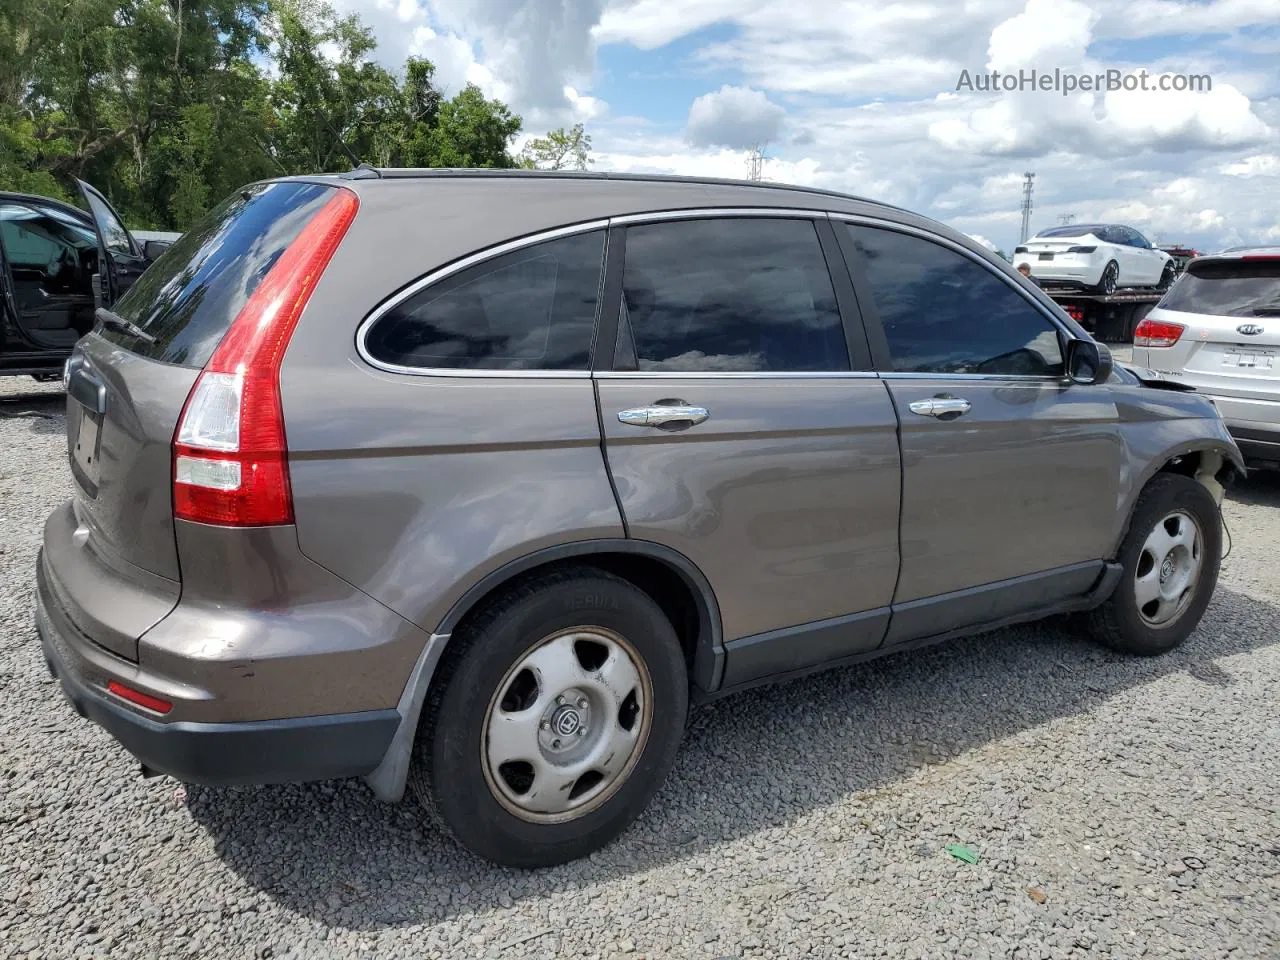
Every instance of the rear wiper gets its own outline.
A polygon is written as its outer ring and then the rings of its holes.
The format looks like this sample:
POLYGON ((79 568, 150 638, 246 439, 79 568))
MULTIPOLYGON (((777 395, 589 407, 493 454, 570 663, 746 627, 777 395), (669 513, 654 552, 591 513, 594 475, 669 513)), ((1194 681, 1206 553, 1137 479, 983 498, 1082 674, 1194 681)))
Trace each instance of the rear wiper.
POLYGON ((117 330, 152 344, 156 342, 154 337, 129 320, 103 307, 98 307, 95 312, 96 319, 105 327, 117 330))

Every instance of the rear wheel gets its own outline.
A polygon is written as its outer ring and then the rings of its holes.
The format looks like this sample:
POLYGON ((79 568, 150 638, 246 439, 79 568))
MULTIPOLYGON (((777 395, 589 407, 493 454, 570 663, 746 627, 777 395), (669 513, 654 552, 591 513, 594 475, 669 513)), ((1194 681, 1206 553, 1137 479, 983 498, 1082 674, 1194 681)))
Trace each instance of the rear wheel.
POLYGON ((1097 290, 1102 293, 1108 295, 1115 293, 1118 286, 1119 266, 1115 260, 1108 262, 1101 275, 1097 290))
POLYGON ((1167 291, 1174 281, 1176 273, 1175 266, 1171 263, 1167 263, 1164 268, 1159 282, 1156 289, 1160 292, 1167 291))
POLYGON ((1194 479, 1177 474, 1162 474, 1153 479, 1140 496, 1118 557, 1123 569, 1122 578, 1111 597, 1088 617, 1089 630, 1098 641, 1118 651, 1148 656, 1164 653, 1180 645, 1199 623, 1215 589, 1219 570, 1221 545, 1221 521, 1218 505, 1208 491, 1194 479))
POLYGON ((510 867, 551 866, 587 855, 615 838, 640 814, 664 780, 674 761, 687 715, 688 683, 683 653, 673 628, 653 600, 629 582, 590 568, 578 568, 524 584, 485 609, 465 629, 444 665, 428 699, 410 776, 413 792, 462 844, 481 856, 510 867))

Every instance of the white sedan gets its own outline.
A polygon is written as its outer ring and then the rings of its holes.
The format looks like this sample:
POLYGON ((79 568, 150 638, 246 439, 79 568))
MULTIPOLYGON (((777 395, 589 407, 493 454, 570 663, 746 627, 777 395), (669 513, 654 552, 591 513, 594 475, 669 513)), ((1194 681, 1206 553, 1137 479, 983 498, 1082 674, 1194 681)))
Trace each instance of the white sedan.
POLYGON ((1176 266, 1170 255, 1156 248, 1139 232, 1129 227, 1115 224, 1075 224, 1046 229, 1014 249, 1013 265, 1017 268, 1025 263, 1038 281, 1089 288, 1108 295, 1123 287, 1154 287, 1164 291, 1176 277, 1176 266))

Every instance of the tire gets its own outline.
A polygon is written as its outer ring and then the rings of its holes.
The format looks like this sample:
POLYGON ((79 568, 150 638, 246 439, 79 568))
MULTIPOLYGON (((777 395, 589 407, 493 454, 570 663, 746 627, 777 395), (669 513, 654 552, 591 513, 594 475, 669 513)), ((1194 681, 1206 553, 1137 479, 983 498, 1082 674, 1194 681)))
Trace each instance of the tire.
POLYGON ((1117 262, 1112 260, 1105 266, 1098 283, 1095 288, 1097 292, 1107 295, 1114 294, 1118 286, 1119 272, 1119 267, 1117 262))
POLYGON ((1085 617, 1090 634, 1100 643, 1120 652, 1143 656, 1162 655, 1183 643, 1200 621, 1216 587, 1221 557, 1221 518, 1218 505, 1208 491, 1194 479, 1178 474, 1158 474, 1140 494, 1117 558, 1124 572, 1111 597, 1085 617), (1163 544, 1173 540, 1189 526, 1199 543, 1198 564, 1184 594, 1182 579, 1190 569, 1187 553, 1176 550, 1169 554, 1171 566, 1164 569, 1163 544), (1155 600, 1150 600, 1154 577, 1154 586, 1162 591, 1155 600), (1157 526, 1164 525, 1164 538, 1157 534, 1157 526))
POLYGON ((1156 288, 1158 292, 1166 292, 1172 284, 1176 275, 1176 271, 1171 262, 1165 265, 1158 284, 1156 288))
POLYGON ((628 581, 589 567, 573 567, 515 586, 468 621, 453 642, 425 704, 408 781, 417 799, 462 845, 478 855, 505 866, 531 868, 556 865, 588 855, 620 835, 646 807, 674 765, 688 710, 688 680, 684 654, 672 625, 651 598, 628 581))

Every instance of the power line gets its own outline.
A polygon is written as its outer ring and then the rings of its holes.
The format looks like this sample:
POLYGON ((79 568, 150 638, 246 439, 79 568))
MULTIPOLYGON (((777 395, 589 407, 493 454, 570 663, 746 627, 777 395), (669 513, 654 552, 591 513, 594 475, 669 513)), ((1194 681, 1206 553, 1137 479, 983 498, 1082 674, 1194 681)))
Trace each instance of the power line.
POLYGON ((764 154, 766 143, 757 143, 751 149, 747 161, 748 172, 747 179, 751 181, 759 181, 763 179, 763 168, 767 158, 764 154))

